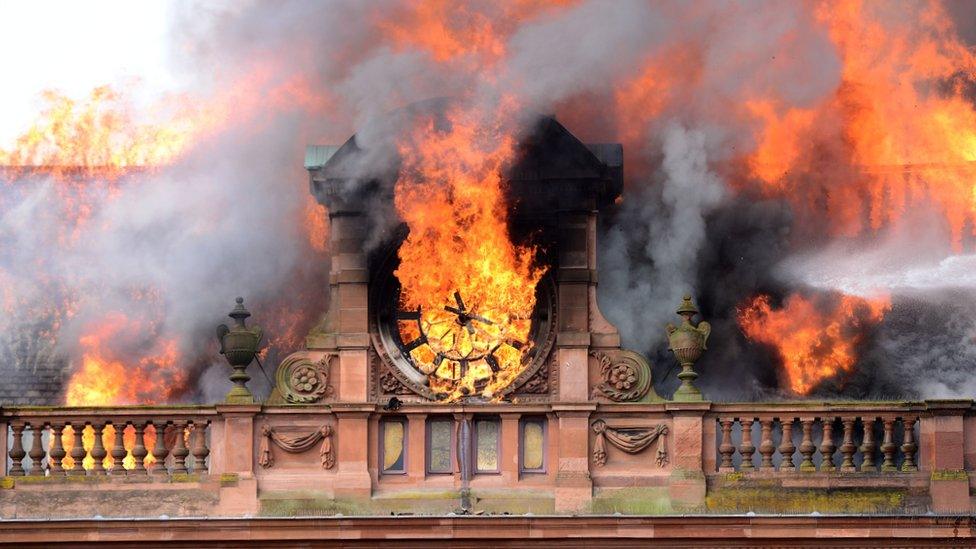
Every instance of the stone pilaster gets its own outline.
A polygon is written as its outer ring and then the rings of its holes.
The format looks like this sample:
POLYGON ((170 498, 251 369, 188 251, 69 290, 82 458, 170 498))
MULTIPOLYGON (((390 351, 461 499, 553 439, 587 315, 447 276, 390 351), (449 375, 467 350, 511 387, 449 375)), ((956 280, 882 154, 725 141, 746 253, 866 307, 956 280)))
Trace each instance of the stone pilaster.
POLYGON ((552 406, 558 421, 558 454, 555 481, 555 509, 557 513, 587 512, 591 508, 593 493, 589 470, 589 417, 596 408, 596 404, 563 404, 552 406))
POLYGON ((965 444, 964 413, 972 407, 972 400, 926 400, 928 411, 922 418, 920 430, 920 469, 930 473, 930 493, 932 500, 932 510, 938 513, 969 513, 971 509, 969 476, 965 470, 965 444))
POLYGON ((714 448, 713 443, 706 445, 705 440, 706 429, 703 423, 703 415, 712 407, 710 402, 685 403, 671 402, 666 405, 666 409, 672 416, 672 436, 671 463, 672 471, 669 481, 669 489, 672 505, 676 510, 692 510, 699 509, 705 504, 706 488, 703 453, 706 447, 714 448))
POLYGON ((369 470, 370 439, 369 434, 369 419, 371 414, 375 412, 375 406, 364 404, 350 404, 338 403, 332 406, 336 419, 336 432, 335 445, 337 453, 337 471, 335 485, 335 495, 337 499, 365 500, 372 495, 372 480, 369 470))
POLYGON ((223 421, 211 423, 210 463, 211 473, 221 477, 220 500, 214 514, 229 516, 256 514, 259 510, 259 501, 257 495, 257 481, 254 475, 254 469, 256 461, 254 417, 261 411, 261 405, 217 405, 216 409, 223 421))

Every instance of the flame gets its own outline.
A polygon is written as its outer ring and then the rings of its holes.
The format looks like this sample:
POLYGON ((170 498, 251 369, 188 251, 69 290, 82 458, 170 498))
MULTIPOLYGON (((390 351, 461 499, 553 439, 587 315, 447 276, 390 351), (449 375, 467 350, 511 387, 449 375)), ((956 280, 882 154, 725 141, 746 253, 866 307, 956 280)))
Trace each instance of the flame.
POLYGON ((176 341, 159 337, 153 333, 153 327, 147 327, 130 319, 121 313, 115 313, 91 327, 89 332, 79 338, 79 343, 83 350, 81 367, 74 372, 68 383, 64 402, 70 406, 95 406, 137 404, 151 404, 171 402, 185 390, 186 373, 179 363, 179 351, 176 341), (115 349, 126 347, 127 343, 143 356, 117 357, 113 354, 115 349), (139 349, 140 345, 149 345, 150 349, 139 349))
POLYGON ((323 253, 327 251, 328 247, 329 232, 328 213, 323 205, 319 204, 315 198, 309 193, 306 197, 304 212, 304 228, 309 244, 313 250, 323 253))
POLYGON ((886 297, 867 299, 842 294, 835 299, 817 302, 797 294, 791 294, 782 307, 774 310, 768 295, 759 295, 738 307, 738 322, 745 335, 751 340, 771 346, 780 359, 789 389, 797 394, 807 394, 822 381, 852 370, 857 358, 856 348, 863 338, 865 330, 880 323, 890 306, 890 299, 886 297))
POLYGON ((436 128, 433 120, 427 119, 400 149, 403 162, 395 193, 395 206, 411 231, 399 249, 400 266, 395 273, 402 286, 400 309, 407 311, 421 310, 419 327, 415 321, 400 322, 402 339, 407 343, 418 338, 422 327, 428 343, 413 350, 410 357, 430 379, 432 389, 446 394, 446 401, 479 393, 486 398, 493 398, 520 373, 528 344, 536 287, 545 271, 534 266, 535 248, 512 244, 507 230, 508 211, 500 172, 513 155, 513 139, 503 131, 500 121, 488 126, 461 108, 448 112, 449 130, 436 128), (481 318, 470 321, 470 329, 460 325, 457 309, 466 309, 481 318), (497 361, 495 373, 486 355, 497 361))
POLYGON ((442 63, 465 57, 479 57, 478 63, 473 63, 472 67, 490 64, 503 59, 506 53, 505 42, 522 25, 550 9, 574 4, 577 0, 514 0, 475 8, 468 2, 456 0, 431 0, 424 2, 407 3, 400 7, 385 8, 374 16, 377 26, 396 50, 417 50, 426 52, 436 61, 442 63))
POLYGON ((756 152, 749 159, 752 175, 760 180, 769 194, 782 195, 793 202, 798 212, 810 211, 816 201, 823 200, 830 223, 825 225, 835 234, 851 236, 878 229, 899 219, 915 202, 930 201, 944 214, 955 250, 960 250, 965 224, 976 216, 976 108, 966 96, 965 84, 976 77, 976 55, 958 38, 950 19, 938 2, 905 5, 912 11, 891 18, 887 5, 850 0, 820 4, 815 16, 825 25, 842 61, 841 84, 829 98, 811 107, 792 107, 770 98, 752 100, 745 106, 761 124, 756 152), (817 174, 830 190, 814 195, 802 191, 794 174, 817 174), (822 157, 826 152, 857 167, 832 181, 822 157))
MULTIPOLYGON (((35 177, 52 180, 53 202, 62 223, 50 244, 75 254, 99 209, 117 199, 123 186, 143 184, 141 175, 174 164, 205 139, 238 123, 259 129, 268 119, 267 110, 301 110, 308 113, 322 112, 330 101, 305 74, 282 79, 271 62, 256 62, 248 73, 209 97, 170 94, 144 109, 136 109, 123 93, 109 86, 96 87, 87 97, 75 99, 51 90, 41 94, 44 105, 37 120, 6 149, 0 144, 0 179, 7 185, 0 197, 0 208, 30 190, 35 177)), ((0 307, 14 318, 23 318, 32 331, 32 340, 45 342, 44 357, 55 353, 64 323, 82 313, 87 321, 77 346, 68 345, 75 368, 66 388, 65 404, 75 406, 163 403, 177 401, 186 391, 186 371, 208 353, 207 349, 184 355, 175 338, 158 325, 164 314, 157 306, 143 307, 145 301, 162 301, 151 285, 132 292, 131 309, 142 311, 142 322, 131 322, 130 313, 94 311, 71 276, 49 276, 40 257, 36 275, 27 280, 7 274, 0 266, 0 307)), ((327 245, 327 218, 325 210, 309 196, 296 225, 314 253, 324 253, 327 245)), ((276 307, 281 314, 266 314, 261 322, 276 329, 277 342, 287 342, 294 350, 301 338, 296 334, 311 323, 317 311, 288 312, 276 307)), ((315 288, 308 280, 301 280, 305 289, 315 288)), ((305 304, 319 304, 320 299, 307 299, 305 304)))
POLYGON ((12 150, 0 150, 0 165, 28 170, 44 169, 66 178, 81 173, 85 175, 113 178, 122 174, 129 167, 158 165, 170 162, 187 147, 190 132, 188 121, 173 121, 169 124, 148 125, 136 123, 121 95, 109 86, 102 86, 94 89, 86 99, 78 101, 53 90, 43 91, 42 98, 47 105, 42 111, 40 119, 17 139, 12 150))

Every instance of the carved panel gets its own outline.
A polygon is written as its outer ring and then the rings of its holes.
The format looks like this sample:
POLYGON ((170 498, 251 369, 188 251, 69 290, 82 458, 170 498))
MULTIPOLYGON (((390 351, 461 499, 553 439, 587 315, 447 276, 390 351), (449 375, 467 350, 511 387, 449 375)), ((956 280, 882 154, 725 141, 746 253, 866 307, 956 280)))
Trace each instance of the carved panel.
POLYGON ((277 390, 286 403, 303 404, 318 402, 333 394, 333 387, 329 385, 329 376, 332 359, 337 357, 337 353, 324 353, 308 351, 301 351, 288 356, 279 366, 275 374, 277 390))
POLYGON ((592 397, 602 396, 610 400, 618 402, 630 402, 642 400, 659 400, 658 396, 652 389, 651 367, 645 358, 637 353, 626 350, 610 350, 606 351, 594 350, 590 354, 599 361, 602 381, 596 385, 592 392, 592 397))

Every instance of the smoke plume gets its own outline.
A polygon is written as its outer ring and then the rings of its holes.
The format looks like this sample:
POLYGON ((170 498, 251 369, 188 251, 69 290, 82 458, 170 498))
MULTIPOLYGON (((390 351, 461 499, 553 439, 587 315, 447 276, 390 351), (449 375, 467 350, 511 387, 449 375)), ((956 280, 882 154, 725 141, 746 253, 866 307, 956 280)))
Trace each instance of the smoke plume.
MULTIPOLYGON (((662 2, 593 0, 518 2, 295 1, 179 4, 172 13, 172 64, 190 83, 185 94, 165 100, 169 122, 184 139, 163 158, 143 157, 145 167, 111 175, 16 172, 0 188, 0 277, 3 305, 4 372, 62 359, 75 374, 93 360, 135 368, 164 382, 123 394, 121 400, 213 401, 228 388, 211 333, 240 294, 271 338, 266 368, 302 344, 302 336, 323 312, 328 266, 324 214, 311 202, 302 161, 305 144, 342 144, 352 133, 369 155, 359 161, 378 173, 392 166, 391 113, 431 98, 450 97, 515 136, 538 114, 551 113, 585 142, 621 142, 625 152, 626 187, 620 203, 606 213, 598 236, 602 309, 619 328, 625 345, 652 357, 659 391, 674 387, 662 332, 682 294, 691 292, 714 329, 700 383, 711 398, 751 398, 790 395, 777 347, 746 339, 737 321, 741 306, 756 295, 768 295, 773 307, 782 307, 791 296, 817 296, 835 304, 845 295, 890 299, 890 310, 879 324, 860 323, 858 355, 852 369, 827 378, 810 393, 825 396, 941 396, 972 394, 973 347, 971 254, 973 229, 971 143, 976 141, 971 30, 955 24, 972 16, 960 3, 882 5, 874 3, 662 2)), ((389 204, 373 209, 376 243, 398 219, 389 204)), ((0 145, 0 159, 44 164, 45 154, 18 155, 16 145, 0 145)), ((259 372, 252 373, 258 393, 269 390, 259 372)))

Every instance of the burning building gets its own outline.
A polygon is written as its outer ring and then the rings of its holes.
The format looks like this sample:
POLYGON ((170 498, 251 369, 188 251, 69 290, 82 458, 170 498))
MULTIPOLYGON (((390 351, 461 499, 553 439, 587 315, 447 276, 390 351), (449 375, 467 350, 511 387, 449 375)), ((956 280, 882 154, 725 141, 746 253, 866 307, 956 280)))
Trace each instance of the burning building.
MULTIPOLYGON (((6 469, 0 511, 21 518, 46 516, 32 501, 56 492, 67 515, 245 516, 417 513, 649 514, 712 513, 846 513, 913 516, 893 527, 926 526, 944 536, 964 522, 920 515, 970 513, 975 432, 972 378, 976 357, 972 268, 976 203, 972 181, 976 127, 973 50, 963 6, 936 2, 887 8, 862 2, 763 5, 578 1, 477 4, 463 2, 391 3, 384 10, 341 2, 325 13, 302 2, 252 6, 220 14, 229 23, 198 37, 192 24, 179 26, 188 64, 201 63, 209 79, 198 95, 165 98, 150 124, 127 117, 133 107, 107 87, 80 103, 50 93, 41 120, 0 153, 0 295, 4 390, 0 400, 6 469), (212 331, 237 295, 242 295, 267 344, 259 353, 229 402, 225 344, 212 331), (104 484, 96 495, 80 494, 62 479, 73 475, 104 484)), ((610 518, 601 531, 635 524, 610 518)))

